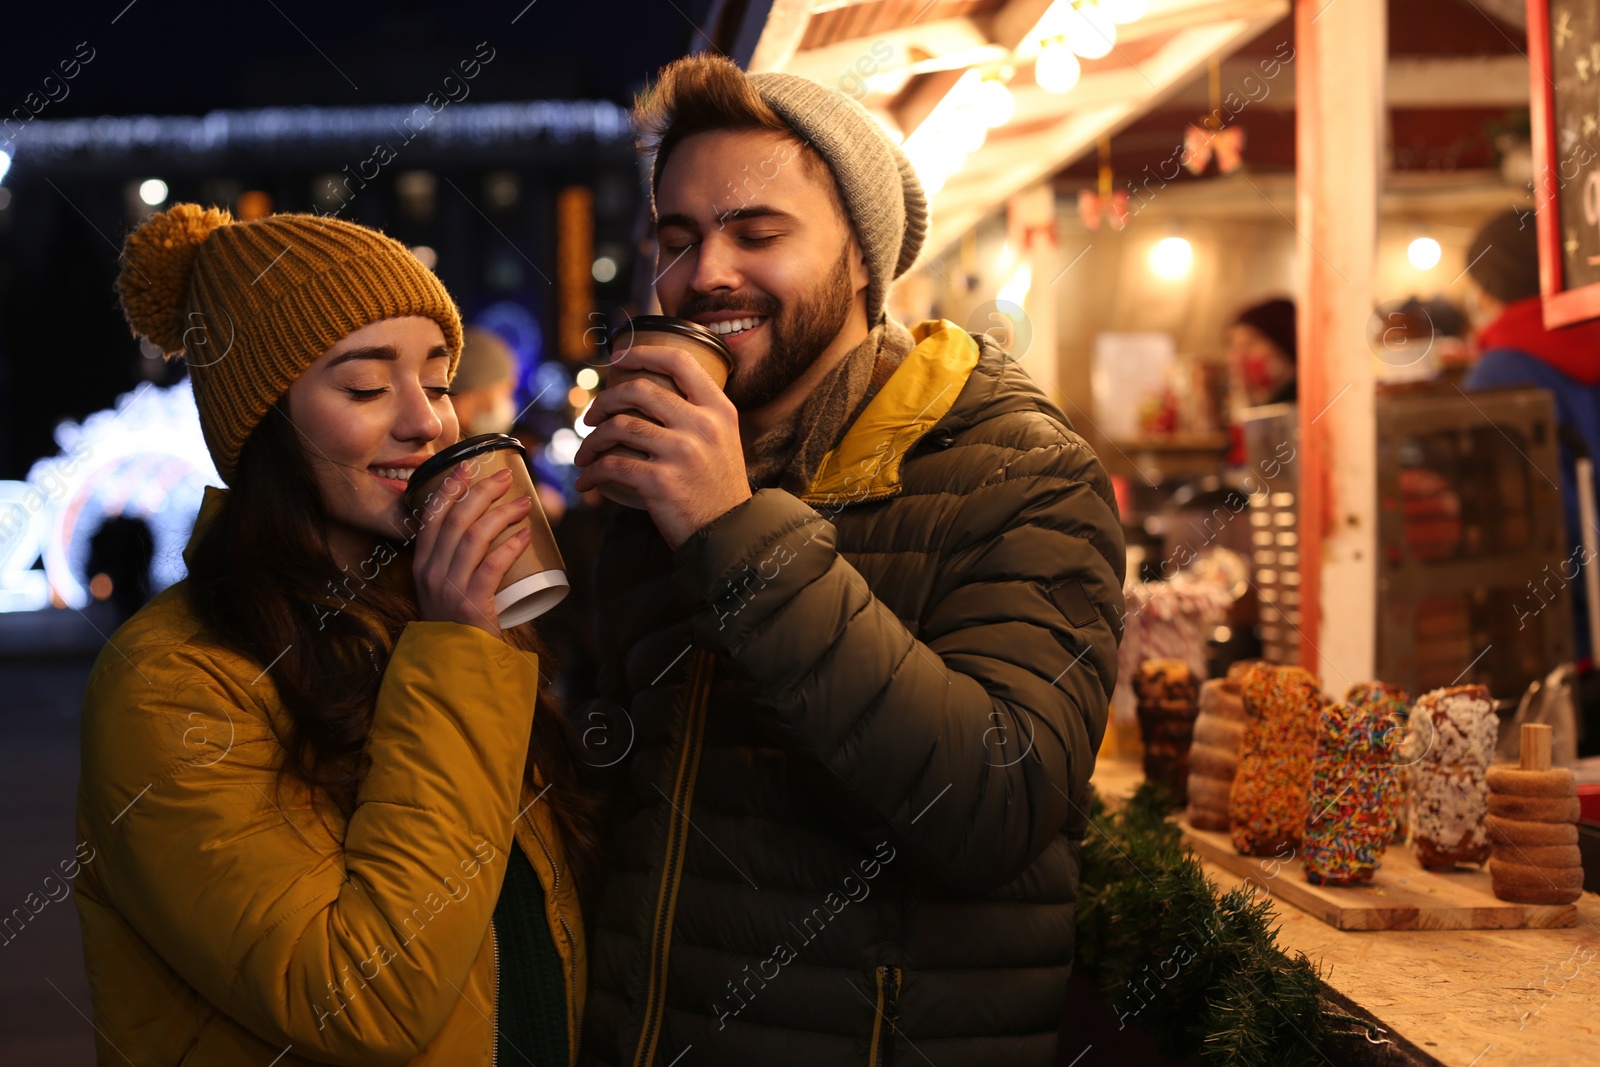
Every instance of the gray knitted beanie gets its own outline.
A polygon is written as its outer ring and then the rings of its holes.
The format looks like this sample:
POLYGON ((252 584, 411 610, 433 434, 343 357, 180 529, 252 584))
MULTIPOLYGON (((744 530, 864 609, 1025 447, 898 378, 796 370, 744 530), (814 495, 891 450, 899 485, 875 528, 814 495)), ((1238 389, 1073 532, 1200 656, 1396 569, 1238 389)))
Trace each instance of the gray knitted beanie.
MULTIPOLYGON (((860 104, 809 79, 786 73, 768 72, 748 75, 748 81, 763 101, 795 130, 796 134, 819 153, 834 175, 863 254, 869 277, 866 299, 867 326, 875 326, 884 315, 888 285, 913 265, 928 231, 928 205, 923 189, 904 153, 860 104)), ((652 178, 652 199, 658 185, 663 161, 657 157, 652 178)))

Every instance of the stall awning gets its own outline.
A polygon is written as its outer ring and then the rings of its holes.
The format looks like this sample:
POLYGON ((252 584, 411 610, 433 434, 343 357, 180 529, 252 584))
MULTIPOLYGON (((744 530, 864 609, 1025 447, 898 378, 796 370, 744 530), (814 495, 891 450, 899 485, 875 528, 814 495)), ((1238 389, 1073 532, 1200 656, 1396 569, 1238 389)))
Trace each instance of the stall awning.
POLYGON ((733 54, 752 71, 780 70, 803 75, 859 99, 904 146, 930 189, 933 221, 925 253, 934 256, 1012 194, 1047 177, 1176 92, 1212 59, 1225 56, 1287 15, 1289 0, 1129 0, 1120 7, 1143 14, 1110 28, 1083 25, 1075 6, 1066 0, 773 0, 747 8, 733 54), (980 108, 984 79, 1005 85, 1010 95, 1009 118, 986 131, 979 146, 963 152, 977 137, 952 137, 951 109, 980 108), (1086 32, 1110 38, 1084 52, 1105 51, 1096 58, 1046 51, 1086 32), (1074 60, 1080 73, 1069 90, 1051 92, 1069 81, 1074 60))

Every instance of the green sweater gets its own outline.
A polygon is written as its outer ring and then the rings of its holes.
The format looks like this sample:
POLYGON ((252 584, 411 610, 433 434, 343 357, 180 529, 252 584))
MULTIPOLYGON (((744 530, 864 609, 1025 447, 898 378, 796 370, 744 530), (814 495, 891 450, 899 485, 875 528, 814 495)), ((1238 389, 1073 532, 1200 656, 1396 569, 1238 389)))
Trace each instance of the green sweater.
POLYGON ((566 994, 563 967, 546 919, 544 891, 539 878, 517 842, 513 841, 507 875, 492 917, 497 941, 499 980, 495 1063, 509 1067, 565 1067, 568 1061, 566 994))

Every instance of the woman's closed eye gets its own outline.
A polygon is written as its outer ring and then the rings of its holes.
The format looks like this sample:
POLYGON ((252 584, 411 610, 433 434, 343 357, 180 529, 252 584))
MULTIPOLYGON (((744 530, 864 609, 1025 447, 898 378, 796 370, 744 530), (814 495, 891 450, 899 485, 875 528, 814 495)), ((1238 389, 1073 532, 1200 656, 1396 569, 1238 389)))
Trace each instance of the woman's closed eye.
MULTIPOLYGON (((346 387, 345 391, 353 398, 357 400, 371 400, 389 391, 386 387, 366 389, 351 387, 346 387)), ((427 386, 426 389, 437 397, 446 397, 455 395, 452 389, 448 386, 427 386)))

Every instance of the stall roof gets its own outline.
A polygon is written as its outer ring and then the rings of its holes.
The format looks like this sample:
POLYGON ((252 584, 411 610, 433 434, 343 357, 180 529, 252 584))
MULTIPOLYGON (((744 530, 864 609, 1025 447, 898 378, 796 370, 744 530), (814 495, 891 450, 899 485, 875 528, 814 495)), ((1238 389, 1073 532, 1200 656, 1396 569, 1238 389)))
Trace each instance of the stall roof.
POLYGON ((752 71, 785 70, 855 95, 893 134, 910 141, 970 71, 991 72, 1013 68, 1008 84, 1016 109, 1009 122, 995 128, 931 197, 933 222, 926 250, 935 255, 1012 194, 1051 175, 1092 148, 1098 140, 1155 107, 1203 70, 1210 59, 1230 53, 1288 14, 1289 0, 1149 0, 1144 16, 1116 27, 1114 44, 1104 57, 1081 60, 1081 76, 1070 93, 1050 93, 1037 85, 1034 75, 1042 19, 1058 17, 1050 0, 773 0, 746 8, 740 30, 729 34, 730 53, 752 71))
MULTIPOLYGON (((925 254, 937 255, 1015 192, 1051 176, 1066 191, 1094 185, 1097 141, 1110 133, 1118 185, 1171 156, 1187 125, 1210 108, 1204 72, 1213 58, 1221 63, 1222 85, 1233 89, 1294 36, 1289 0, 1148 0, 1144 16, 1116 27, 1115 46, 1101 59, 1081 59, 1081 77, 1069 93, 1048 93, 1034 80, 1041 20, 1058 16, 1066 1, 1008 0, 724 0, 711 10, 706 40, 753 71, 780 70, 797 73, 856 97, 897 137, 911 140, 970 71, 992 75, 1007 68, 1015 113, 984 140, 931 196, 933 222, 925 254)), ((1527 78, 1520 0, 1407 0, 1389 5, 1389 170, 1431 172, 1488 169, 1500 158, 1494 131, 1526 110, 1527 78)), ((1245 118, 1249 171, 1292 171, 1294 159, 1294 69, 1289 62, 1265 94, 1252 98, 1245 118)))

